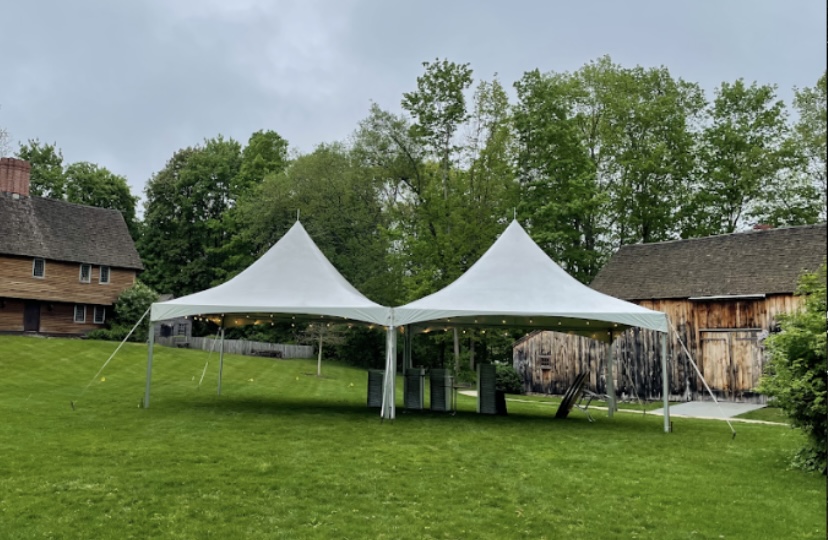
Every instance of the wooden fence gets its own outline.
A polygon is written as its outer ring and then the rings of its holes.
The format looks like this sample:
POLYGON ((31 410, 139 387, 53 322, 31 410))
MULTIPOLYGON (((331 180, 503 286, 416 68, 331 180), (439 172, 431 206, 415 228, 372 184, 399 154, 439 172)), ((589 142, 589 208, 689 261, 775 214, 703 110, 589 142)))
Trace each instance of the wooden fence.
MULTIPOLYGON (((224 339, 224 349, 225 353, 255 356, 263 356, 287 358, 314 358, 314 347, 307 345, 280 344, 242 340, 224 339)), ((183 340, 180 336, 155 338, 158 344, 171 347, 184 347, 219 352, 219 340, 206 337, 191 337, 183 340)))

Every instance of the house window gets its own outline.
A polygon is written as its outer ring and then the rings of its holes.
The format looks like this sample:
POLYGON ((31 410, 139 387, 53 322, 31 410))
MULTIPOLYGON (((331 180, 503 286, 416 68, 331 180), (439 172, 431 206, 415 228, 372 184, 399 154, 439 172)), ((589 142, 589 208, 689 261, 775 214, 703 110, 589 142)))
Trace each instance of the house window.
POLYGON ((86 306, 84 305, 76 304, 74 310, 74 323, 86 323, 86 306))
POLYGON ((177 326, 177 335, 180 336, 186 336, 187 332, 186 333, 187 327, 186 323, 179 323, 177 326))
POLYGON ((41 258, 35 258, 33 261, 33 277, 40 278, 45 278, 45 260, 41 258))
POLYGON ((80 282, 85 283, 91 283, 91 265, 87 264, 80 264, 80 282))
POLYGON ((110 281, 110 266, 100 266, 99 271, 99 283, 104 284, 108 284, 110 281))
POLYGON ((101 306, 94 306, 93 322, 96 324, 103 324, 105 321, 105 307, 101 306))
POLYGON ((540 355, 539 358, 539 364, 541 369, 548 370, 552 368, 551 359, 551 355, 540 355))

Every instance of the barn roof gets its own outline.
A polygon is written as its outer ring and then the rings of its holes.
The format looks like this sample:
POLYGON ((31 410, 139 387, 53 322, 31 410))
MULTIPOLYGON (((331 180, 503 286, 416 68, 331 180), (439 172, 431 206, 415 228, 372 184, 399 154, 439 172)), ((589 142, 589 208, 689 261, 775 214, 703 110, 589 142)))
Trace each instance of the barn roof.
POLYGON ((37 197, 16 197, 9 193, 0 193, 0 254, 29 257, 36 257, 59 261, 85 263, 140 270, 144 268, 122 215, 119 211, 75 204, 59 200, 37 197))
POLYGON ((715 296, 794 293, 800 276, 805 271, 814 271, 826 260, 826 224, 815 225, 751 231, 693 239, 622 246, 593 280, 591 287, 601 292, 627 300, 635 300, 715 296))

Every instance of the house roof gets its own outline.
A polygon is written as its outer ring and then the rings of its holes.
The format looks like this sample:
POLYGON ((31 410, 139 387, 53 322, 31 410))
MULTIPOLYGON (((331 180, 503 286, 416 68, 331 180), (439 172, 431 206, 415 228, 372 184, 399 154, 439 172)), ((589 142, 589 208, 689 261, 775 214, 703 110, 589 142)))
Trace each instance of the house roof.
POLYGON ((751 231, 693 239, 622 246, 593 280, 591 287, 606 294, 629 300, 635 300, 713 296, 794 293, 802 272, 817 270, 826 258, 826 224, 751 231))
POLYGON ((95 264, 129 269, 142 270, 143 266, 123 217, 119 211, 75 204, 63 201, 38 197, 16 197, 9 193, 0 193, 0 254, 29 257, 38 257, 51 260, 95 264))

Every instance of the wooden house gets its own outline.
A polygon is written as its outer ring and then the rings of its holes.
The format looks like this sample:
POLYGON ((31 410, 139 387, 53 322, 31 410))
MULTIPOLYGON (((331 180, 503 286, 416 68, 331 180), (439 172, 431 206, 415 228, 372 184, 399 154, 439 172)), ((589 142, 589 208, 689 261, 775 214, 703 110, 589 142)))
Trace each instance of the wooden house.
POLYGON ((132 285, 143 267, 122 215, 116 210, 93 207, 29 195, 29 163, 16 159, 3 157, 0 161, 0 332, 27 332, 61 335, 81 335, 103 325, 120 293, 132 285))
MULTIPOLYGON (((778 315, 796 310, 802 303, 795 293, 801 273, 817 270, 826 259, 826 224, 819 225, 757 230, 703 238, 623 246, 599 273, 590 285, 596 290, 667 314, 676 332, 671 331, 668 342, 671 398, 681 400, 708 399, 702 382, 688 360, 683 343, 717 397, 734 401, 764 402, 766 398, 755 391, 765 364, 763 339, 778 329, 778 315)), ((529 334, 514 344, 513 364, 522 376, 526 391, 561 395, 579 372, 588 371, 590 389, 603 393, 606 388, 605 369, 606 345, 586 338, 543 331, 529 334)), ((630 328, 614 340, 617 362, 613 377, 620 395, 627 398, 660 399, 662 394, 660 347, 657 332, 630 328)))

